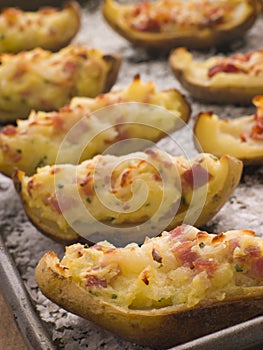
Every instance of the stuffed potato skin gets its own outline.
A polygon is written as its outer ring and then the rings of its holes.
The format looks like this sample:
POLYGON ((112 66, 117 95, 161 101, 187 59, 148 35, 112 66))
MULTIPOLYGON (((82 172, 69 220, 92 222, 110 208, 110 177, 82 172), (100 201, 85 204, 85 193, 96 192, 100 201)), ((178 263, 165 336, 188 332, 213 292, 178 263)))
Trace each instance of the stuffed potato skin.
POLYGON ((206 49, 212 47, 217 47, 224 46, 236 39, 242 37, 255 21, 257 12, 254 0, 236 1, 225 1, 226 6, 220 2, 212 4, 208 2, 204 2, 192 1, 189 5, 182 1, 158 1, 152 5, 150 2, 142 2, 136 5, 130 4, 120 4, 113 0, 105 0, 102 11, 105 19, 112 28, 117 32, 136 46, 140 46, 154 53, 161 52, 167 52, 176 47, 185 46, 191 49, 206 49), (208 14, 203 11, 208 6, 212 7, 211 13, 223 10, 220 20, 211 18, 211 23, 206 23, 208 14), (198 19, 202 13, 205 18, 196 20, 194 16, 192 20, 188 22, 187 17, 191 17, 193 12, 198 19), (173 6, 178 8, 173 18, 173 6), (142 23, 137 23, 137 19, 142 17, 142 23), (180 23, 181 18, 187 22, 180 23))
POLYGON ((93 247, 88 248, 78 244, 66 248, 66 252, 61 262, 54 252, 45 253, 35 271, 35 277, 41 292, 54 302, 71 312, 88 319, 101 326, 132 342, 158 349, 170 347, 247 320, 262 314, 263 302, 263 288, 262 271, 258 270, 258 274, 254 281, 249 272, 257 265, 256 261, 262 261, 262 238, 253 237, 253 232, 248 230, 228 231, 219 235, 211 234, 192 228, 197 236, 182 240, 182 230, 190 229, 188 225, 169 232, 164 232, 161 237, 146 240, 141 249, 135 244, 120 249, 104 242, 99 243, 93 247), (174 289, 172 284, 176 284, 176 272, 180 274, 180 269, 195 276, 190 278, 194 294, 188 284, 190 279, 184 279, 182 293, 179 289, 180 281, 174 289), (186 260, 181 260, 179 246, 186 245, 192 246, 192 268, 186 260), (131 301, 138 300, 141 306, 127 305, 123 303, 128 294, 131 301), (186 301, 181 303, 182 294, 188 299, 195 295, 195 305, 189 305, 186 301), (175 293, 174 302, 168 299, 169 291, 164 298, 165 291, 171 287, 175 293), (239 258, 232 246, 234 242, 242 247, 239 258), (255 256, 243 253, 249 243, 251 253, 253 246, 255 256), (153 305, 149 304, 150 297, 157 298, 153 305), (164 246, 166 251, 163 251, 161 241, 169 241, 164 246), (205 264, 209 255, 209 264, 205 264), (241 267, 241 256, 244 260, 241 267), (178 291, 181 296, 177 299, 178 291), (207 256, 205 250, 210 251, 207 256), (166 277, 162 275, 162 269, 166 277), (172 262, 176 259, 177 263, 172 262))
POLYGON ((237 54, 227 57, 215 56, 203 61, 197 61, 193 59, 193 55, 185 48, 178 48, 171 53, 169 60, 171 68, 175 76, 184 88, 196 99, 206 103, 249 105, 253 97, 263 93, 263 82, 262 78, 263 72, 263 50, 261 49, 245 54, 237 54))
POLYGON ((257 106, 257 110, 254 115, 244 116, 233 119, 219 119, 219 117, 212 112, 203 112, 199 114, 195 122, 194 129, 195 141, 196 148, 200 151, 205 152, 209 152, 217 156, 227 153, 241 160, 246 165, 263 163, 263 131, 262 127, 263 111, 263 96, 258 96, 253 99, 253 103, 257 106))
POLYGON ((55 53, 38 48, 30 51, 26 51, 16 54, 0 54, 0 60, 1 64, 0 69, 0 86, 1 90, 0 103, 0 122, 14 121, 18 118, 26 118, 32 109, 47 111, 55 110, 67 104, 73 96, 79 95, 82 96, 94 97, 100 93, 108 91, 116 80, 120 65, 120 57, 117 55, 106 55, 99 50, 95 49, 89 49, 82 46, 75 46, 71 45, 55 53))
POLYGON ((37 173, 30 177, 26 176, 23 172, 17 170, 14 176, 14 184, 21 197, 22 203, 29 218, 38 229, 55 240, 66 242, 72 242, 78 239, 78 234, 93 242, 102 237, 113 242, 116 238, 127 243, 134 239, 134 225, 141 225, 138 231, 138 241, 142 241, 149 228, 157 234, 164 228, 170 229, 184 222, 194 223, 198 226, 202 226, 218 212, 238 185, 242 171, 242 162, 229 156, 224 156, 218 159, 209 154, 200 154, 190 161, 182 157, 172 157, 165 152, 150 149, 143 152, 139 152, 119 157, 106 155, 102 156, 97 156, 76 166, 63 165, 49 166, 38 169, 37 173), (126 234, 122 237, 116 237, 116 230, 124 226, 128 228, 126 234), (145 190, 142 186, 146 186, 148 195, 144 195, 145 190))
MULTIPOLYGON (((137 75, 128 86, 121 89, 100 95, 94 99, 90 98, 78 97, 73 98, 69 105, 62 108, 58 111, 49 113, 32 111, 28 120, 17 120, 17 127, 10 125, 5 126, 0 133, 0 171, 8 176, 12 176, 14 168, 18 168, 31 176, 39 166, 58 163, 74 163, 77 151, 81 156, 80 161, 90 158, 99 153, 103 153, 109 146, 121 140, 137 138, 156 142, 169 133, 183 127, 190 117, 191 109, 187 101, 181 93, 175 89, 157 91, 155 84, 151 81, 143 82, 137 75), (65 155, 59 162, 57 158, 60 146, 67 134, 71 142, 64 146, 65 155), (114 106, 119 103, 137 102, 141 103, 137 109, 125 111, 125 105, 114 106), (81 139, 86 137, 88 141, 88 135, 95 136, 92 142, 88 142, 83 151, 81 139), (32 154, 31 150, 32 144, 37 150, 32 154), (159 107, 155 108, 149 109, 151 105, 159 107), (125 116, 120 120, 120 113, 125 116), (74 153, 69 151, 74 147, 74 153)), ((134 151, 139 146, 133 145, 134 151)))
POLYGON ((77 2, 73 1, 65 4, 61 10, 50 7, 46 7, 34 12, 25 11, 15 8, 7 8, 2 11, 0 15, 0 52, 8 52, 17 53, 24 50, 30 50, 39 47, 47 50, 56 51, 68 45, 77 33, 80 27, 80 8, 77 2))

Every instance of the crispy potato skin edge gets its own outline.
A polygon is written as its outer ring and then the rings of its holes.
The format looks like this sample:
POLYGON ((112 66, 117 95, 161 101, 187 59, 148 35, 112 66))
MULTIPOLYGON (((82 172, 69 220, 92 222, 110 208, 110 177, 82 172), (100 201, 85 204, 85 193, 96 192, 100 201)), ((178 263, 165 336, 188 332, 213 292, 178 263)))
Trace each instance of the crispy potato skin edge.
POLYGON ((142 310, 131 310, 112 305, 98 298, 94 297, 83 288, 73 282, 71 278, 67 278, 59 272, 60 267, 56 255, 52 252, 48 252, 40 261, 35 271, 35 278, 41 291, 51 300, 67 310, 82 317, 83 317, 129 341, 159 349, 163 349, 189 341, 196 338, 247 320, 262 314, 263 306, 263 287, 251 288, 243 296, 239 296, 233 299, 220 302, 207 301, 192 309, 188 309, 184 306, 167 307, 162 309, 142 310))

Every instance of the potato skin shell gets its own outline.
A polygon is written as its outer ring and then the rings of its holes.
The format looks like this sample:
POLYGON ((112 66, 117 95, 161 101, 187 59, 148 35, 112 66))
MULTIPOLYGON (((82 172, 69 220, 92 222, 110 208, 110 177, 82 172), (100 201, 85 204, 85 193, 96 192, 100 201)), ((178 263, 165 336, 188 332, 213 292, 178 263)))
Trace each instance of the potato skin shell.
MULTIPOLYGON (((212 134, 213 130, 212 131, 212 126, 210 120, 214 117, 218 117, 209 111, 205 113, 199 113, 195 121, 194 128, 194 143, 197 150, 201 152, 209 152, 220 158, 223 152, 218 145, 218 147, 215 147, 215 141, 217 143, 216 136, 212 137, 208 141, 212 140, 211 147, 208 143, 204 143, 200 133, 202 132, 202 126, 205 127, 204 135, 207 132, 209 132, 212 134)), ((229 153, 233 156, 239 159, 243 162, 244 166, 253 165, 259 165, 263 164, 263 147, 261 151, 262 156, 257 153, 257 155, 253 154, 253 150, 252 150, 246 154, 241 155, 242 152, 238 149, 234 151, 235 144, 233 144, 232 147, 229 144, 229 153)), ((218 126, 219 130, 219 123, 221 122, 218 118, 217 120, 218 126)), ((223 134, 221 135, 222 143, 224 143, 223 138, 223 134)), ((221 140, 218 139, 219 145, 221 140)), ((258 149, 260 151, 260 145, 258 149)), ((223 121, 228 122, 228 120, 223 121)), ((229 121, 231 124, 231 119, 229 121)))
MULTIPOLYGON (((204 225, 220 210, 239 183, 241 177, 243 165, 241 161, 233 157, 227 155, 220 158, 220 161, 227 174, 221 189, 217 189, 216 194, 209 190, 200 212, 196 217, 195 207, 189 211, 188 208, 184 211, 175 216, 166 229, 170 230, 183 223, 193 224, 193 219, 195 220, 193 225, 200 227, 204 225)), ((39 212, 29 207, 27 201, 21 197, 22 204, 28 217, 37 228, 41 232, 56 241, 65 244, 70 244, 79 241, 83 241, 83 239, 73 230, 71 226, 64 231, 61 230, 56 223, 46 219, 43 219, 39 212)), ((21 191, 21 185, 24 173, 18 170, 14 171, 13 179, 14 185, 19 194, 21 191)), ((199 212, 199 207, 197 209, 199 212)))
POLYGON ((263 306, 263 287, 252 287, 247 289, 242 296, 221 302, 206 301, 191 309, 188 309, 183 305, 159 309, 143 310, 134 310, 126 309, 113 305, 93 296, 84 289, 72 281, 72 279, 63 276, 63 271, 59 272, 59 267, 55 266, 58 260, 54 252, 48 252, 40 261, 35 271, 35 278, 43 294, 63 308, 73 313, 85 318, 106 329, 131 342, 157 349, 165 349, 183 343, 241 322, 245 321, 262 314, 263 306))
POLYGON ((152 54, 167 53, 172 49, 177 47, 184 46, 190 49, 203 50, 213 47, 225 47, 233 41, 243 36, 253 25, 257 17, 256 5, 254 0, 249 1, 250 11, 244 21, 234 26, 217 30, 210 30, 209 33, 201 31, 192 32, 185 34, 181 34, 177 32, 173 35, 170 33, 166 35, 162 33, 139 32, 128 27, 121 18, 122 11, 122 7, 112 0, 106 0, 102 8, 102 13, 106 21, 112 29, 136 46, 142 47, 152 54))
MULTIPOLYGON (((169 57, 169 64, 173 73, 175 77, 185 89, 197 100, 204 103, 226 104, 243 105, 251 105, 251 102, 254 96, 263 94, 263 86, 247 87, 243 85, 231 86, 227 84, 223 87, 218 87, 209 85, 209 80, 204 81, 203 79, 199 81, 193 81, 187 77, 185 70, 177 65, 176 62, 177 57, 176 54, 176 50, 172 51, 169 57)), ((179 58, 183 59, 184 55, 179 58)))

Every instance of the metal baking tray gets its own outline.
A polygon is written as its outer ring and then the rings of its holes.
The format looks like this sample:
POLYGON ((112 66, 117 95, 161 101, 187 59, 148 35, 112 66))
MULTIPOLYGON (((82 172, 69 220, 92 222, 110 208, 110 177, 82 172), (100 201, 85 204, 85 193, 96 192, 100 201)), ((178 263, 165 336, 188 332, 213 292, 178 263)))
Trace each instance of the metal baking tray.
MULTIPOLYGON (((49 250, 53 250, 59 255, 63 255, 64 247, 41 235, 29 222, 23 210, 11 180, 0 174, 0 287, 6 300, 10 307, 19 328, 24 337, 29 349, 57 349, 74 350, 78 349, 101 350, 145 350, 149 349, 125 341, 85 320, 65 311, 45 298, 38 289, 34 279, 34 268, 43 254, 49 250)), ((194 117, 198 112, 206 110, 213 110, 219 115, 226 118, 249 114, 255 112, 253 107, 242 107, 207 105, 200 104, 194 100, 184 91, 173 77, 167 62, 167 57, 151 57, 141 49, 134 48, 111 30, 103 20, 99 10, 98 1, 88 1, 82 12, 82 27, 75 41, 93 47, 97 47, 108 53, 119 52, 124 59, 116 86, 120 87, 129 84, 135 74, 139 73, 143 80, 154 80, 160 89, 177 88, 184 92, 192 106, 192 117, 187 127, 172 134, 170 138, 165 138, 157 145, 173 154, 174 148, 174 141, 189 156, 196 155, 196 151, 192 139, 192 129, 194 117)), ((239 186, 220 212, 204 227, 209 231, 219 232, 231 229, 251 229, 263 237, 262 197, 263 191, 263 167, 250 167, 245 169, 239 186)), ((185 344, 174 347, 173 350, 184 350, 188 349, 205 350, 262 348, 263 342, 263 316, 251 320, 200 338, 185 344)), ((263 21, 261 17, 241 42, 235 42, 231 50, 245 52, 258 48, 263 47, 263 21)), ((214 49, 208 52, 194 53, 199 57, 207 57, 215 53, 214 49)))

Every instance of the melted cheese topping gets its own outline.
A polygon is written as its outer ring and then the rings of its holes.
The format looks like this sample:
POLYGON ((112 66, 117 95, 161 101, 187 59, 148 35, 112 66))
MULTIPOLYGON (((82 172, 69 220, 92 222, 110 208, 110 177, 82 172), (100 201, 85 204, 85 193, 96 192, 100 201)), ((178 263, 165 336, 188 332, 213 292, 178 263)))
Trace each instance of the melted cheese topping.
MULTIPOLYGON (((156 141, 168 133, 183 125, 178 122, 182 119, 187 120, 190 111, 187 103, 178 91, 173 90, 157 92, 154 82, 142 82, 137 76, 129 86, 120 90, 101 95, 94 99, 88 98, 74 98, 68 106, 61 109, 57 112, 32 112, 27 120, 18 120, 17 127, 10 125, 5 127, 0 134, 0 170, 8 175, 12 175, 13 168, 17 167, 29 174, 34 173, 36 168, 49 164, 60 163, 74 163, 90 158, 96 154, 101 153, 111 145, 124 139, 131 138, 145 139, 156 141), (119 104, 132 101, 143 103, 145 105, 131 105, 119 104), (60 158, 56 160, 62 142, 67 134, 67 137, 63 144, 63 152, 60 152, 60 158), (156 105, 163 108, 154 108, 150 105, 156 105), (35 152, 31 153, 34 146, 35 152), (102 109, 108 107, 106 111, 102 109)), ((94 80, 96 76, 93 61, 97 62, 96 66, 100 67, 100 59, 92 56, 92 50, 88 63, 90 71, 94 70, 94 80)), ((91 80, 87 79, 87 87, 94 87, 92 75, 91 80)), ((39 97, 43 98, 45 96, 39 92, 39 97)), ((45 84, 52 85, 52 80, 45 84)), ((52 76, 50 71, 50 80, 52 76)), ((84 76, 81 80, 84 82, 84 76)), ((133 150, 135 146, 133 142, 133 150)))
POLYGON ((65 165, 48 166, 38 169, 37 173, 31 177, 22 176, 21 180, 22 188, 21 196, 26 203, 29 210, 37 212, 39 216, 57 224, 61 230, 67 231, 70 225, 80 225, 92 231, 92 223, 96 229, 97 221, 113 225, 148 222, 153 226, 163 225, 167 227, 176 214, 183 212, 188 209, 193 197, 193 193, 198 196, 198 203, 211 192, 221 187, 220 182, 224 181, 225 174, 222 174, 220 163, 218 159, 208 154, 200 154, 194 160, 190 161, 182 157, 172 157, 166 153, 156 149, 150 149, 144 152, 139 152, 119 157, 107 155, 100 155, 77 166, 65 165))
POLYGON ((1 54, 0 59, 1 63, 0 68, 0 120, 1 118, 1 113, 16 113, 16 117, 25 118, 31 109, 43 110, 44 111, 55 110, 65 105, 72 97, 77 95, 93 97, 104 91, 108 73, 112 66, 104 59, 104 55, 101 51, 94 49, 88 49, 81 46, 69 46, 56 53, 52 53, 38 48, 31 51, 23 52, 16 55, 8 54, 1 54))
POLYGON ((58 49, 66 45, 74 36, 77 32, 79 28, 80 17, 79 12, 79 6, 73 2, 68 4, 61 10, 49 7, 44 8, 34 12, 27 12, 14 8, 8 8, 3 10, 0 16, 0 52, 18 52, 24 50, 29 50, 37 47, 41 47, 45 49, 52 50, 58 49))
POLYGON ((217 234, 209 234, 190 226, 180 226, 170 232, 163 232, 161 236, 146 240, 142 246, 132 243, 123 248, 117 248, 106 241, 100 242, 89 248, 80 244, 76 244, 66 248, 66 252, 61 262, 57 267, 64 276, 72 278, 74 282, 80 285, 95 297, 100 298, 114 304, 132 309, 146 309, 159 308, 171 305, 185 304, 189 307, 193 307, 203 301, 210 300, 221 301, 244 293, 243 287, 263 286, 263 239, 254 236, 254 232, 247 230, 233 231, 217 234))
POLYGON ((241 6, 240 1, 224 1, 196 0, 190 1, 166 0, 160 0, 152 3, 148 2, 142 2, 135 6, 133 10, 127 13, 125 17, 130 26, 134 29, 139 31, 154 32, 171 32, 177 30, 184 31, 189 30, 219 27, 231 20, 234 16, 238 6, 241 6))

